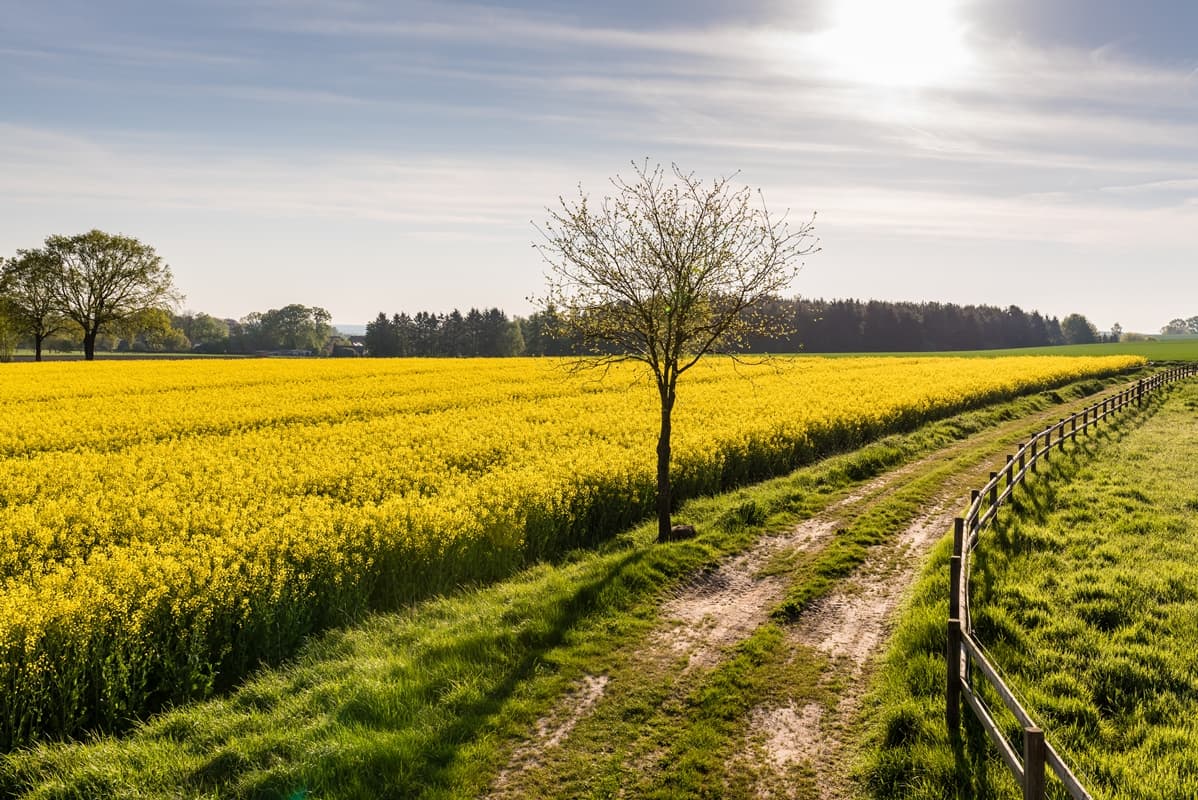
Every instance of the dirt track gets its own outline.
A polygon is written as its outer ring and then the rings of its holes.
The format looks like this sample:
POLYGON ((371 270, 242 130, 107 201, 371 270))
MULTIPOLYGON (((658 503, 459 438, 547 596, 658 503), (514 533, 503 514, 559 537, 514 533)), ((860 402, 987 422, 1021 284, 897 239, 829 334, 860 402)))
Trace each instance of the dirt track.
MULTIPOLYGON (((645 647, 633 655, 638 675, 671 670, 671 664, 685 663, 678 678, 684 687, 718 664, 734 646, 752 634, 784 597, 789 583, 785 576, 761 574, 765 566, 780 555, 818 550, 863 509, 887 497, 925 464, 919 461, 868 482, 812 518, 779 535, 764 537, 752 548, 682 586, 661 608, 661 625, 648 638, 645 647)), ((888 544, 875 547, 864 564, 835 592, 806 612, 789 628, 794 644, 818 649, 854 678, 860 678, 887 635, 894 612, 928 548, 949 529, 956 496, 938 501, 888 544)), ((833 765, 843 765, 841 732, 859 707, 860 689, 846 689, 832 715, 821 704, 756 708, 749 719, 747 749, 765 747, 765 766, 782 776, 795 765, 804 763, 819 776, 820 798, 846 797, 845 774, 833 765)), ((609 676, 591 676, 560 700, 554 713, 539 721, 534 736, 517 750, 492 787, 490 798, 519 797, 521 774, 539 768, 566 740, 571 730, 602 701, 609 676)))
MULTIPOLYGON (((855 796, 848 772, 854 758, 862 700, 869 677, 889 637, 897 611, 932 546, 951 530, 953 517, 965 508, 968 488, 1018 440, 1061 411, 1058 407, 962 440, 864 484, 816 516, 780 534, 763 537, 753 547, 681 586, 661 607, 659 624, 640 649, 629 655, 631 675, 669 675, 679 696, 698 684, 736 646, 766 622, 789 588, 787 575, 762 575, 767 565, 789 554, 816 552, 859 515, 903 490, 909 482, 950 461, 956 466, 905 526, 890 533, 885 543, 873 547, 861 565, 787 627, 788 646, 825 655, 838 687, 833 702, 798 700, 757 706, 748 714, 743 752, 736 760, 755 776, 755 796, 844 800, 855 796), (807 775, 809 780, 793 781, 795 774, 807 775)), ((609 676, 591 676, 562 699, 557 709, 538 724, 534 737, 520 747, 492 787, 492 797, 521 797, 522 776, 556 757, 556 751, 570 747, 569 733, 604 703, 609 676)))

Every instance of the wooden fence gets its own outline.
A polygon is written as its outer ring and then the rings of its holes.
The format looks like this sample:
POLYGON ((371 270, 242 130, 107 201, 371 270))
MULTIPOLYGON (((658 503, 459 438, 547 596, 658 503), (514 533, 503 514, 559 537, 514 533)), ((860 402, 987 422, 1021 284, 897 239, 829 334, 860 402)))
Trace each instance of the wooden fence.
POLYGON ((1024 800, 1044 800, 1047 767, 1051 768, 1074 800, 1092 800, 1090 795, 1045 737, 1044 732, 1017 700, 975 638, 969 606, 969 557, 978 544, 980 530, 996 517, 998 510, 1042 459, 1049 461, 1053 449, 1064 450, 1066 439, 1075 440, 1079 432, 1088 436, 1090 428, 1131 405, 1142 405, 1147 394, 1169 383, 1198 374, 1198 365, 1187 365, 1162 371, 1049 426, 1039 432, 1007 459, 1005 469, 991 473, 989 483, 972 493, 968 513, 954 522, 954 546, 950 569, 951 583, 947 656, 948 672, 946 718, 950 735, 959 735, 961 702, 965 701, 996 747, 1023 790, 1024 800), (980 676, 991 686, 1023 730, 1022 757, 1003 734, 981 696, 974 689, 980 676))

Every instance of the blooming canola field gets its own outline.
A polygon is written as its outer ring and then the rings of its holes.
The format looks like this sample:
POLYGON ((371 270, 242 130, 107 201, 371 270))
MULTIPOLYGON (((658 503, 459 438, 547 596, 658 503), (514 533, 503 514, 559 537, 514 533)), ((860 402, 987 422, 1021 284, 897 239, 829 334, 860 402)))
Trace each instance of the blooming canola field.
MULTIPOLYGON (((227 688, 259 664, 285 658, 310 632, 470 582, 498 578, 536 559, 595 543, 650 513, 653 503, 655 438, 659 421, 656 392, 634 364, 602 372, 573 372, 554 360, 374 360, 362 359, 56 363, 3 365, 0 377, 0 747, 125 725, 150 711, 227 688)), ((674 475, 680 495, 693 496, 782 472, 818 457, 955 411, 1090 375, 1109 374, 1142 364, 1138 357, 1098 357, 776 359, 760 367, 711 358, 682 377, 674 420, 674 475)))

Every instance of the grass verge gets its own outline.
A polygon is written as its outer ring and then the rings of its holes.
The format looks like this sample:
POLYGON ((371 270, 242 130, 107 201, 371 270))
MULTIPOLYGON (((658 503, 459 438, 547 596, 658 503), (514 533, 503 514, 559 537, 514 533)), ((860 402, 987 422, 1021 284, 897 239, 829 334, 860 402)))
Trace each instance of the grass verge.
MULTIPOLYGON (((1192 381, 1173 387, 1093 438, 1082 439, 1066 458, 1056 458, 983 536, 973 571, 975 627, 998 667, 1082 781, 1098 798, 1198 797, 1198 727, 1192 722, 1198 709, 1198 523, 1198 475, 1190 468, 1198 443, 1198 386, 1192 381)), ((869 743, 860 773, 870 796, 879 798, 1020 797, 1014 781, 979 728, 969 723, 960 742, 950 742, 944 727, 944 660, 949 542, 935 551, 899 624, 870 702, 869 743)), ((1004 712, 998 719, 1018 747, 1018 727, 1004 712)), ((1065 797, 1063 787, 1050 780, 1050 796, 1065 797)))

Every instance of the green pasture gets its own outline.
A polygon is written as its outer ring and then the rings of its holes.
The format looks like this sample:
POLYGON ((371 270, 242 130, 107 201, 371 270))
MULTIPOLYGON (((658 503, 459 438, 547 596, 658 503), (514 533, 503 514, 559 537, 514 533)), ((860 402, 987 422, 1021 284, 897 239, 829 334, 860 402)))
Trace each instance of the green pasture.
POLYGON ((1153 341, 1131 342, 1008 349, 974 352, 969 355, 1064 355, 1087 356, 1114 355, 1118 354, 1139 355, 1155 362, 1198 360, 1198 338, 1171 338, 1153 341))
MULTIPOLYGON (((1093 437, 1084 438, 1016 494, 1015 505, 1000 512, 997 526, 984 531, 972 572, 972 607, 977 637, 1053 744, 1096 799, 1198 798, 1198 515, 1198 471, 1192 469, 1198 445, 1198 382, 1191 380, 1172 388, 1093 437)), ((1017 798, 1021 792, 966 708, 963 738, 953 741, 946 732, 944 690, 949 542, 943 542, 932 558, 897 629, 870 702, 869 749, 859 772, 872 798, 1017 798)), ((1022 742, 1015 720, 1004 710, 996 717, 1017 750, 1022 742)), ((1051 779, 1049 797, 1065 797, 1063 786, 1051 779)), ((1003 708, 992 695, 991 708, 1003 708)))
POLYGON ((1004 356, 1033 356, 1046 355, 1071 356, 1138 355, 1154 362, 1198 361, 1198 338, 1171 337, 1152 341, 998 349, 962 351, 880 353, 801 353, 799 354, 833 358, 852 357, 882 357, 886 356, 903 357, 969 357, 990 358, 1004 356))

